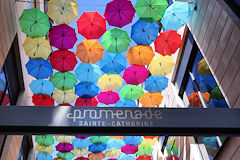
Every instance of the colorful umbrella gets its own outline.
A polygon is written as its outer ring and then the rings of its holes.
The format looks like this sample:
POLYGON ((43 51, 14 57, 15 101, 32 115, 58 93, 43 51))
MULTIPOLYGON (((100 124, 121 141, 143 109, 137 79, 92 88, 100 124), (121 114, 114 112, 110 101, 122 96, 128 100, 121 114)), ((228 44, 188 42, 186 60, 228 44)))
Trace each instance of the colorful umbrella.
POLYGON ((55 69, 61 72, 65 72, 72 71, 76 65, 77 64, 77 60, 75 54, 73 52, 66 50, 56 50, 58 51, 55 51, 51 54, 50 58, 50 62, 53 68, 54 69, 55 69))
POLYGON ((211 107, 216 108, 229 108, 227 103, 226 103, 225 99, 219 99, 221 100, 214 99, 210 99, 212 100, 208 103, 210 104, 207 104, 208 109, 209 108, 213 108, 211 107))
POLYGON ((73 0, 52 0, 48 1, 48 15, 55 23, 60 24, 69 24, 75 19, 78 17, 78 4, 73 0))
POLYGON ((126 86, 125 86, 121 89, 120 94, 120 96, 124 99, 132 100, 132 101, 136 100, 140 98, 144 92, 141 86, 132 85, 128 85, 126 86))
POLYGON ((124 144, 135 146, 137 146, 141 144, 143 140, 141 136, 126 136, 126 138, 122 140, 126 143, 124 144))
POLYGON ((84 156, 88 155, 89 151, 88 152, 88 148, 79 148, 81 149, 74 148, 72 151, 72 153, 76 156, 84 156))
POLYGON ((221 91, 219 87, 220 86, 215 87, 210 93, 210 97, 214 99, 220 100, 224 98, 224 96, 223 96, 221 91))
POLYGON ((98 96, 97 97, 97 98, 99 102, 107 105, 111 104, 115 104, 120 98, 118 94, 118 93, 110 91, 103 91, 101 92, 100 92, 98 96))
POLYGON ((162 92, 166 87, 167 89, 168 83, 168 77, 167 79, 164 75, 164 77, 155 76, 151 76, 148 78, 147 79, 145 83, 145 90, 146 90, 151 93, 158 92, 162 92))
POLYGON ((77 52, 76 54, 79 59, 84 63, 95 63, 103 58, 103 56, 104 48, 100 45, 98 41, 84 39, 86 40, 82 41, 78 46, 77 44, 77 52))
MULTIPOLYGON (((127 136, 110 136, 108 137, 116 140, 126 139, 124 138, 127 136)), ((125 144, 124 141, 123 143, 125 144)), ((120 148, 119 147, 119 149, 120 149, 120 148)))
POLYGON ((68 152, 70 152, 74 149, 71 143, 60 143, 56 146, 56 150, 63 153, 68 152))
POLYGON ((99 39, 106 31, 106 20, 97 12, 83 12, 83 13, 80 17, 77 22, 78 29, 78 33, 85 37, 87 39, 99 39))
MULTIPOLYGON (((194 107, 202 106, 202 104, 200 100, 200 96, 199 98, 198 92, 193 92, 192 94, 188 96, 188 99, 191 106, 194 107)), ((201 94, 203 98, 205 103, 209 102, 209 100, 210 94, 207 92, 203 93, 201 93, 201 94)))
POLYGON ((101 160, 105 158, 105 154, 100 152, 101 153, 92 153, 88 154, 88 156, 89 160, 101 160))
MULTIPOLYGON (((117 156, 121 154, 121 150, 108 150, 105 152, 105 156, 108 157, 113 157, 117 156)), ((108 160, 109 160, 109 159, 108 158, 108 160)))
POLYGON ((61 73, 62 72, 58 72, 56 73, 52 76, 50 80, 56 88, 61 90, 64 91, 71 89, 75 86, 77 82, 76 78, 74 74, 69 72, 61 73))
POLYGON ((101 77, 101 71, 99 66, 95 64, 80 63, 80 64, 75 71, 77 79, 83 82, 90 82, 94 83, 99 79, 97 78, 101 77))
POLYGON ((90 99, 98 95, 99 88, 98 87, 98 86, 93 83, 89 82, 81 82, 75 86, 75 93, 81 98, 85 98, 90 99))
POLYGON ((104 91, 113 91, 121 87, 123 80, 119 75, 115 74, 110 75, 107 74, 103 75, 103 76, 99 78, 98 82, 98 86, 104 91))
POLYGON ((105 144, 109 139, 109 137, 107 136, 91 136, 90 139, 91 143, 94 144, 105 144))
POLYGON ((189 8, 188 2, 184 2, 176 1, 168 7, 165 12, 161 21, 161 25, 162 24, 164 29, 167 30, 174 30, 176 31, 188 22, 191 12, 189 8))
POLYGON ((135 101, 124 99, 123 100, 119 100, 115 105, 114 107, 137 107, 135 101))
POLYGON ((140 99, 140 103, 141 103, 143 107, 156 107, 156 106, 161 104, 163 97, 161 94, 162 93, 153 93, 147 92, 143 94, 140 99))
POLYGON ((72 106, 72 105, 68 103, 63 103, 65 104, 60 104, 57 106, 72 106))
POLYGON ((175 138, 173 135, 171 138, 169 138, 167 142, 169 146, 173 146, 175 143, 174 144, 175 138))
POLYGON ((76 138, 85 139, 91 136, 75 136, 76 138))
POLYGON ((37 136, 36 135, 35 140, 39 145, 49 147, 47 146, 52 146, 50 145, 54 144, 54 140, 53 136, 37 136))
POLYGON ((63 160, 70 160, 75 157, 74 156, 71 152, 66 152, 66 153, 59 152, 58 154, 57 152, 57 157, 62 159, 63 160))
POLYGON ((77 40, 76 34, 74 29, 69 26, 65 24, 60 24, 62 25, 53 26, 50 32, 49 33, 49 37, 51 45, 61 50, 65 49, 69 49, 73 48, 73 47, 77 40))
POLYGON ((126 154, 135 154, 138 150, 138 146, 125 145, 125 147, 124 145, 121 149, 121 153, 122 152, 126 154))
POLYGON ((203 76, 212 76, 212 74, 206 61, 205 62, 205 58, 203 58, 198 64, 198 73, 203 76))
POLYGON ((133 16, 134 18, 135 11, 133 6, 131 2, 132 1, 126 0, 114 0, 108 3, 107 4, 106 9, 104 15, 109 24, 109 25, 118 27, 120 28, 132 22, 133 16))
POLYGON ((30 75, 36 78, 37 79, 42 79, 47 78, 52 75, 53 72, 51 64, 46 60, 42 59, 34 60, 36 59, 30 58, 26 65, 25 65, 29 75, 30 75))
POLYGON ((22 14, 19 19, 19 21, 22 31, 23 32, 27 35, 31 37, 43 37, 46 35, 50 28, 49 20, 47 15, 42 12, 37 8, 32 8, 30 9, 24 9, 23 13, 22 14))
POLYGON ((115 158, 109 158, 111 159, 107 159, 110 160, 119 160, 115 158))
POLYGON ((107 142, 107 147, 108 149, 117 150, 121 149, 125 144, 125 143, 122 139, 118 139, 118 140, 111 137, 107 142))
POLYGON ((135 160, 152 160, 152 157, 148 155, 149 156, 142 155, 144 156, 140 156, 135 160))
POLYGON ((107 53, 108 54, 104 55, 102 60, 100 60, 100 66, 102 71, 109 74, 118 74, 122 72, 126 67, 127 60, 126 57, 121 54, 117 54, 107 53))
POLYGON ((162 77, 172 72, 173 68, 175 64, 171 56, 165 56, 159 55, 156 57, 154 57, 150 64, 148 68, 150 72, 153 76, 160 76, 162 77))
POLYGON ((121 153, 118 157, 119 160, 135 160, 137 158, 136 154, 129 154, 121 153))
MULTIPOLYGON (((0 77, 0 92, 3 92, 4 91, 6 86, 6 82, 2 79, 0 77)), ((1 97, 1 96, 0 95, 0 97, 1 97)))
POLYGON ((56 102, 61 104, 64 103, 73 103, 75 101, 76 97, 76 95, 72 89, 71 89, 64 91, 57 89, 53 92, 52 98, 53 97, 56 101, 56 102))
POLYGON ((73 141, 75 137, 73 136, 55 136, 56 140, 57 141, 61 143, 71 143, 73 141))
POLYGON ((124 31, 120 30, 116 28, 114 29, 113 29, 104 33, 104 35, 102 41, 101 41, 103 45, 106 50, 106 51, 115 53, 119 53, 123 52, 127 50, 129 45, 131 41, 126 31, 124 31))
POLYGON ((156 39, 154 43, 155 47, 155 51, 159 53, 164 56, 166 55, 170 55, 175 53, 176 52, 178 48, 180 48, 182 44, 181 35, 176 32, 176 31, 171 30, 169 31, 161 32, 157 39, 156 39))
POLYGON ((145 147, 154 146, 158 140, 156 139, 158 138, 151 139, 147 139, 145 137, 140 145, 141 147, 145 147))
POLYGON ((24 49, 26 54, 27 55, 31 58, 40 58, 47 59, 52 51, 50 44, 51 43, 47 40, 43 38, 35 38, 27 37, 25 41, 22 46, 23 46, 24 49))
POLYGON ((149 75, 149 71, 144 67, 146 66, 141 67, 135 66, 133 65, 125 69, 123 76, 123 79, 127 82, 125 83, 130 84, 137 85, 143 83, 147 79, 149 75))
POLYGON ((171 156, 170 155, 169 160, 179 160, 179 158, 175 155, 171 156))
POLYGON ((206 147, 206 148, 213 149, 217 149, 218 147, 217 141, 216 137, 202 137, 202 141, 206 147))
POLYGON ((146 139, 153 139, 157 137, 158 136, 142 136, 146 139))
POLYGON ((159 31, 159 26, 156 22, 152 23, 147 22, 142 20, 138 20, 132 27, 131 33, 131 37, 134 42, 138 45, 149 45, 157 39, 159 31))
POLYGON ((214 77, 212 76, 203 76, 200 75, 196 76, 196 82, 200 91, 203 92, 209 92, 214 89, 217 85, 217 84, 214 77))
POLYGON ((79 149, 84 148, 88 148, 89 144, 90 146, 91 144, 90 138, 80 139, 81 138, 77 138, 73 140, 72 143, 74 147, 75 148, 79 149))
POLYGON ((86 107, 84 106, 91 107, 96 107, 98 103, 97 99, 94 97, 90 99, 84 98, 79 98, 81 97, 77 98, 76 102, 74 106, 79 107, 77 106, 82 107, 80 106, 86 107))
POLYGON ((133 65, 142 66, 150 64, 150 63, 155 55, 151 47, 150 46, 138 45, 137 46, 131 47, 128 52, 126 56, 127 60, 128 60, 129 64, 133 65))
POLYGON ((87 158, 83 157, 79 157, 74 160, 90 160, 87 158))
POLYGON ((153 151, 153 149, 150 145, 149 147, 139 147, 138 152, 135 153, 139 156, 147 155, 151 155, 153 151))
POLYGON ((40 94, 51 95, 55 89, 52 83, 52 82, 46 80, 40 79, 36 80, 33 80, 29 85, 30 88, 34 95, 35 94, 40 94))
POLYGON ((53 159, 52 155, 48 154, 50 155, 46 155, 42 153, 37 153, 37 160, 52 160, 53 159))
POLYGON ((155 1, 149 0, 137 0, 135 7, 135 9, 137 13, 139 18, 146 21, 151 23, 160 19, 161 19, 164 13, 166 8, 168 7, 168 4, 166 0, 153 0, 155 1))
POLYGON ((106 150, 107 145, 105 144, 91 144, 89 147, 89 151, 93 153, 97 153, 102 152, 105 150, 106 150))
POLYGON ((32 101, 35 106, 54 106, 54 99, 48 95, 42 95, 34 94, 32 97, 32 101))
POLYGON ((166 149, 168 153, 169 154, 178 155, 178 150, 176 146, 174 147, 170 146, 166 148, 166 149), (171 154, 171 152, 172 152, 172 153, 171 154))

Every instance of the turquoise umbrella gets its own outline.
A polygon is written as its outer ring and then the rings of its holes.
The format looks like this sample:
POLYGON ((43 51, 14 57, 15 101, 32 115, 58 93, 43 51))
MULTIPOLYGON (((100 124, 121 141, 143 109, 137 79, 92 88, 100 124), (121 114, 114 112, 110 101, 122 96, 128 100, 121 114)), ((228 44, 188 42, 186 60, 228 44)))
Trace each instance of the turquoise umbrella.
POLYGON ((37 79, 39 80, 33 80, 30 84, 29 86, 31 90, 33 93, 34 94, 40 94, 51 95, 55 89, 51 81, 46 80, 42 79, 37 79))
POLYGON ((137 107, 136 104, 136 102, 131 100, 125 99, 121 99, 123 100, 120 100, 116 103, 114 107, 137 107))
POLYGON ((0 92, 3 92, 6 86, 6 84, 4 80, 0 78, 0 92))

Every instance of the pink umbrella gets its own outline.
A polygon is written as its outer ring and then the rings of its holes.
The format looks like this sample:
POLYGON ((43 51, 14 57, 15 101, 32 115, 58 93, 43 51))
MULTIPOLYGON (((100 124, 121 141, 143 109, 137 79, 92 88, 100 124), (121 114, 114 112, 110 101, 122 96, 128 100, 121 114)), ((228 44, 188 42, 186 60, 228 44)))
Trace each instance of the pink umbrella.
POLYGON ((125 147, 124 145, 121 149, 121 153, 122 152, 126 154, 135 154, 138 150, 138 146, 125 145, 125 147))
POLYGON ((119 160, 115 158, 109 158, 111 159, 107 159, 110 160, 119 160))
POLYGON ((149 71, 143 66, 144 67, 140 67, 133 65, 125 69, 123 76, 123 78, 126 82, 128 84, 139 85, 137 84, 143 83, 147 79, 149 75, 149 71))
POLYGON ((85 139, 91 136, 74 136, 77 138, 81 139, 85 139))
POLYGON ((107 4, 106 9, 104 15, 109 24, 109 25, 113 26, 120 27, 120 28, 132 22, 133 17, 135 13, 135 10, 131 2, 132 1, 126 0, 113 0, 107 4))
POLYGON ((70 152, 74 149, 71 143, 60 143, 56 146, 56 150, 63 153, 68 152, 70 152))
POLYGON ((49 38, 51 45, 61 50, 65 49, 69 49, 73 48, 73 47, 77 40, 76 34, 74 29, 69 26, 65 24, 60 24, 62 25, 53 26, 53 27, 49 33, 49 38))
POLYGON ((119 97, 118 93, 110 91, 103 91, 101 92, 100 92, 98 96, 97 97, 97 98, 99 102, 107 105, 111 104, 115 104, 118 100, 119 102, 120 97, 119 97))

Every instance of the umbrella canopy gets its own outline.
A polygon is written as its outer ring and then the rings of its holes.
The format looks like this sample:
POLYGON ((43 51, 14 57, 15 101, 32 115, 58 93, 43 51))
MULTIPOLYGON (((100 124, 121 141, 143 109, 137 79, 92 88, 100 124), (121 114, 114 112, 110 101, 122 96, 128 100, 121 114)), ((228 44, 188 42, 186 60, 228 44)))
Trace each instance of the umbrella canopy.
POLYGON ((196 77, 196 82, 198 86, 200 91, 203 92, 209 92, 214 89, 217 85, 217 84, 214 77, 212 76, 203 76, 199 75, 197 76, 196 77))
POLYGON ((81 149, 74 148, 72 151, 72 153, 76 156, 84 156, 88 155, 89 151, 88 152, 88 148, 79 148, 81 149))
POLYGON ((60 104, 65 103, 72 103, 74 102, 76 98, 76 94, 74 93, 73 89, 71 89, 64 91, 57 89, 53 92, 52 98, 53 97, 56 101, 58 103, 62 103, 60 104))
MULTIPOLYGON (((121 154, 121 150, 108 150, 105 152, 105 156, 108 157, 115 157, 121 154)), ((108 158, 108 160, 109 160, 109 159, 108 158)))
POLYGON ((176 146, 174 147, 170 146, 166 148, 166 149, 168 153, 169 154, 178 155, 178 150, 176 146), (171 152, 172 152, 172 153, 171 154, 171 152))
POLYGON ((97 153, 102 152, 105 150, 106 150, 107 145, 105 144, 91 144, 89 147, 89 151, 93 153, 97 153))
POLYGON ((52 146, 50 145, 54 144, 54 140, 53 136, 35 136, 35 140, 39 145, 49 147, 47 146, 52 146))
POLYGON ((76 138, 85 139, 91 136, 75 136, 76 138))
POLYGON ((102 74, 99 66, 95 64, 80 63, 80 64, 75 71, 77 79, 83 82, 90 82, 95 83, 102 74))
POLYGON ((115 105, 114 107, 137 107, 136 104, 136 102, 131 100, 123 99, 124 100, 119 100, 115 105))
POLYGON ((147 155, 151 155, 153 151, 153 149, 150 145, 149 147, 139 147, 139 149, 137 153, 136 154, 140 156, 147 155))
POLYGON ((145 147, 154 146, 158 140, 156 139, 158 138, 151 139, 147 139, 145 137, 140 145, 141 147, 145 147))
POLYGON ((216 137, 202 137, 202 140, 204 144, 206 147, 207 148, 212 149, 216 148, 217 150, 218 146, 216 137))
POLYGON ((123 76, 123 79, 127 82, 125 83, 130 84, 137 85, 143 83, 147 79, 149 75, 149 71, 144 67, 146 66, 141 67, 135 66, 133 65, 125 69, 123 76))
POLYGON ((74 158, 74 157, 73 153, 69 152, 63 153, 62 152, 58 152, 57 155, 57 157, 62 159, 63 160, 70 160, 74 158))
POLYGON ((23 46, 24 49, 27 56, 29 56, 31 58, 40 58, 47 59, 52 51, 50 44, 51 43, 47 40, 43 38, 35 38, 27 37, 25 41, 22 46, 23 46))
POLYGON ((4 91, 6 86, 6 82, 2 79, 0 77, 0 92, 3 92, 4 91))
POLYGON ((100 152, 101 153, 92 153, 88 154, 88 156, 89 160, 101 160, 105 158, 105 154, 100 152))
POLYGON ((175 138, 173 135, 171 138, 169 138, 167 142, 169 146, 173 146, 175 143, 174 144, 175 138))
POLYGON ((137 13, 139 18, 146 21, 151 23, 158 20, 162 18, 166 9, 168 6, 168 4, 166 0, 153 0, 155 1, 149 0, 137 0, 135 7, 135 9, 137 13))
POLYGON ((142 136, 146 139, 153 139, 157 137, 158 136, 142 136))
POLYGON ((159 31, 159 26, 156 22, 152 23, 147 22, 143 20, 138 20, 132 27, 131 33, 131 37, 134 42, 138 45, 149 45, 157 39, 159 31))
POLYGON ((152 157, 148 155, 149 156, 142 155, 144 156, 140 156, 135 160, 152 160, 152 157))
POLYGON ((103 58, 103 56, 104 48, 100 45, 98 41, 90 40, 85 39, 85 40, 78 45, 77 46, 77 52, 76 54, 79 59, 84 63, 95 63, 103 58))
POLYGON ((87 39, 99 39, 106 31, 106 20, 97 12, 83 12, 83 13, 80 17, 77 22, 78 32, 80 34, 86 38, 87 39))
POLYGON ((96 98, 94 97, 90 99, 84 98, 79 98, 81 97, 77 98, 76 102, 74 106, 79 107, 77 106, 82 107, 80 106, 86 107, 84 106, 93 107, 97 107, 98 102, 96 98))
POLYGON ((212 74, 206 61, 205 62, 205 58, 203 58, 198 64, 198 73, 203 76, 212 76, 212 74))
POLYGON ((110 160, 119 160, 115 158, 109 158, 111 159, 107 159, 110 160))
POLYGON ((121 150, 123 153, 128 154, 133 154, 137 152, 138 150, 138 146, 137 146, 126 145, 122 147, 121 150))
POLYGON ((144 106, 142 107, 156 107, 156 106, 161 104, 163 97, 161 94, 162 93, 153 93, 147 92, 143 94, 140 99, 140 103, 144 106))
POLYGON ((26 65, 25 65, 29 75, 30 75, 36 78, 37 79, 42 79, 47 78, 52 75, 53 72, 51 64, 46 60, 42 59, 34 60, 36 59, 30 58, 26 65))
POLYGON ((170 155, 169 160, 179 160, 179 158, 175 155, 171 156, 170 155))
POLYGON ((97 98, 99 102, 107 105, 111 104, 115 104, 120 98, 118 94, 118 93, 110 91, 103 91, 101 92, 100 92, 98 96, 97 97, 97 98))
POLYGON ((150 72, 153 76, 160 76, 162 77, 172 72, 173 68, 175 64, 171 56, 165 56, 159 55, 156 57, 154 57, 150 64, 148 68, 150 72))
POLYGON ((35 106, 54 106, 54 99, 48 95, 42 95, 34 94, 32 97, 32 101, 35 106))
POLYGON ((104 15, 104 16, 108 22, 109 25, 118 27, 120 28, 130 23, 131 23, 135 13, 135 10, 131 2, 132 1, 126 0, 114 0, 108 3, 107 4, 106 9, 104 15))
MULTIPOLYGON (((192 94, 188 96, 188 99, 191 106, 194 107, 202 106, 202 104, 200 100, 200 98, 198 94, 198 92, 193 92, 192 94)), ((209 100, 210 94, 207 92, 203 93, 201 93, 202 96, 205 102, 205 103, 209 102, 209 100)))
POLYGON ((126 56, 127 60, 128 60, 129 64, 133 65, 142 66, 150 64, 150 63, 155 55, 151 47, 150 46, 140 45, 136 45, 138 46, 131 47, 128 52, 126 56))
POLYGON ((181 35, 176 32, 176 31, 171 30, 169 31, 161 32, 160 34, 154 43, 155 47, 155 51, 159 53, 164 56, 166 55, 170 55, 175 53, 176 52, 178 48, 180 48, 182 44, 181 35))
POLYGON ((155 76, 151 76, 148 78, 147 79, 145 83, 145 90, 146 90, 151 93, 158 92, 162 92, 166 87, 167 89, 168 83, 168 77, 167 79, 164 75, 164 77, 155 76))
POLYGON ((75 137, 73 136, 55 136, 56 140, 57 141, 61 143, 71 143, 73 141, 75 137))
POLYGON ((79 157, 77 158, 73 160, 90 160, 87 158, 83 157, 79 157))
POLYGON ((43 146, 42 146, 38 144, 36 147, 36 150, 40 153, 47 154, 45 155, 52 154, 54 150, 53 150, 52 146, 47 146, 49 147, 43 146))
POLYGON ((52 83, 52 82, 46 80, 40 79, 36 80, 33 80, 29 85, 30 88, 34 95, 35 94, 40 94, 51 95, 55 89, 52 83))
POLYGON ((56 150, 63 153, 68 152, 70 152, 74 149, 71 143, 60 143, 56 146, 56 150))
POLYGON ((119 53, 123 52, 127 50, 129 45, 131 41, 126 31, 124 31, 120 30, 116 28, 114 29, 113 29, 104 33, 104 35, 102 41, 101 41, 103 45, 107 52, 119 53))
POLYGON ((64 103, 62 104, 58 104, 58 106, 72 106, 72 105, 68 103, 64 103))
MULTIPOLYGON (((126 139, 124 138, 127 136, 110 136, 108 137, 116 140, 126 139)), ((124 144, 126 143, 124 142, 123 142, 124 144)))
POLYGON ((72 143, 74 147, 75 148, 79 149, 84 148, 88 148, 89 144, 90 146, 91 144, 90 138, 80 139, 81 138, 77 138, 73 140, 72 143))
POLYGON ((53 68, 54 69, 55 69, 61 72, 65 72, 72 71, 76 65, 77 64, 77 60, 75 54, 72 52, 68 50, 56 50, 58 51, 54 51, 51 55, 50 58, 50 62, 53 68))
POLYGON ((61 25, 53 26, 50 32, 49 33, 49 37, 51 45, 61 50, 65 49, 69 49, 73 48, 73 47, 77 40, 76 34, 74 29, 69 26, 65 24, 59 24, 61 25))
POLYGON ((52 155, 46 155, 42 153, 37 153, 37 160, 52 160, 53 159, 52 155))
POLYGON ((90 139, 91 143, 94 144, 103 144, 107 143, 108 139, 109 141, 109 136, 91 136, 90 139))
POLYGON ((118 156, 118 160, 135 160, 137 158, 136 154, 128 154, 122 153, 118 156))
POLYGON ((99 78, 98 82, 98 86, 104 91, 113 91, 121 87, 123 80, 119 75, 115 74, 110 75, 107 74, 103 75, 103 76, 99 78))
POLYGON ((107 142, 107 147, 108 149, 117 150, 121 149, 125 144, 125 142, 121 139, 117 140, 117 139, 110 138, 107 142))
POLYGON ((55 23, 60 24, 69 24, 75 19, 78 17, 78 4, 73 0, 52 0, 48 1, 48 15, 55 23))
POLYGON ((143 140, 141 136, 126 136, 126 138, 122 140, 126 143, 124 144, 135 146, 137 146, 141 144, 143 140))
POLYGON ((89 82, 81 82, 75 86, 75 93, 81 98, 85 98, 90 99, 98 95, 99 88, 98 87, 98 86, 93 83, 89 82))
POLYGON ((161 21, 161 23, 163 26, 165 30, 174 30, 176 31, 188 22, 191 12, 189 7, 188 2, 184 2, 176 1, 168 7, 165 12, 161 21))
POLYGON ((30 37, 34 38, 37 37, 43 37, 46 35, 50 28, 49 20, 47 15, 42 12, 37 8, 33 8, 29 9, 24 9, 23 13, 22 14, 19 19, 19 21, 22 31, 23 32, 30 37))
POLYGON ((69 72, 61 73, 62 72, 58 72, 56 73, 51 77, 50 81, 53 83, 54 87, 63 91, 69 90, 70 89, 74 89, 72 88, 76 85, 77 81, 76 78, 74 74, 69 72))
POLYGON ((210 93, 210 97, 214 99, 220 100, 224 98, 224 96, 223 96, 221 91, 219 87, 220 86, 216 86, 210 93))
POLYGON ((127 60, 126 57, 121 54, 117 54, 107 53, 108 54, 104 55, 102 60, 100 60, 100 66, 102 71, 108 74, 118 74, 122 72, 126 67, 127 60))
POLYGON ((125 86, 121 89, 120 94, 120 96, 124 99, 132 100, 132 101, 136 100, 140 98, 144 92, 141 86, 132 85, 128 85, 126 86, 125 86))

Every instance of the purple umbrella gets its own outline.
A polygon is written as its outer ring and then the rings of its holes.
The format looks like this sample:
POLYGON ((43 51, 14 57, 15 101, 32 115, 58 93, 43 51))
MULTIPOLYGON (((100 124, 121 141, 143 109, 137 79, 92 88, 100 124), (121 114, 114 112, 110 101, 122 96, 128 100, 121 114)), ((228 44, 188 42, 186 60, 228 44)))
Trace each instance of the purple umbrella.
POLYGON ((56 150, 63 153, 68 152, 70 152, 74 149, 71 143, 60 143, 56 146, 56 150))
POLYGON ((69 49, 73 48, 73 47, 77 40, 76 34, 74 29, 69 26, 65 24, 60 24, 62 25, 53 26, 53 27, 49 33, 49 38, 51 45, 61 50, 65 49, 69 49))
POLYGON ((109 25, 113 26, 120 27, 120 28, 132 22, 133 17, 135 13, 135 10, 131 2, 132 1, 126 0, 113 0, 113 1, 108 3, 105 11, 104 16, 109 24, 109 25))
POLYGON ((83 139, 85 139, 91 136, 76 136, 76 138, 83 139))

